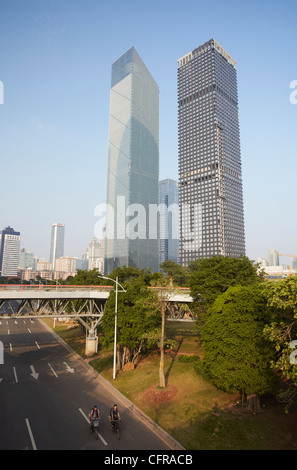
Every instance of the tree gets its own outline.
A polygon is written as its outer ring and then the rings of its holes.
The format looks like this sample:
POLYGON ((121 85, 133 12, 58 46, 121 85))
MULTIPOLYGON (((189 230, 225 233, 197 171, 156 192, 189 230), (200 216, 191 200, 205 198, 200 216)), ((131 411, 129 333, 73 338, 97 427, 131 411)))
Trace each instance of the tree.
POLYGON ((77 272, 75 276, 70 279, 69 280, 69 284, 74 285, 106 285, 110 284, 109 282, 99 277, 101 275, 97 268, 92 269, 88 271, 89 270, 77 270, 77 272))
POLYGON ((259 283, 263 280, 263 273, 259 271, 258 265, 247 257, 243 256, 239 258, 216 256, 208 259, 201 259, 191 262, 189 266, 191 294, 201 310, 205 312, 214 302, 218 295, 222 294, 231 286, 241 285, 246 286, 259 283))
POLYGON ((270 362, 273 356, 273 352, 270 344, 264 337, 263 330, 270 317, 270 313, 265 299, 257 285, 231 287, 223 294, 219 296, 209 310, 206 321, 202 329, 202 340, 204 355, 198 369, 206 378, 210 380, 219 388, 229 392, 240 392, 244 397, 248 394, 260 395, 273 390, 275 376, 270 367, 270 362))
POLYGON ((272 344, 275 352, 272 364, 273 369, 279 374, 283 380, 282 389, 277 396, 279 400, 287 403, 289 408, 297 399, 297 366, 296 362, 297 338, 297 276, 291 276, 283 280, 275 282, 275 281, 265 283, 262 290, 272 311, 272 318, 270 324, 266 326, 264 331, 265 335, 272 344))
POLYGON ((157 282, 163 277, 161 273, 155 272, 157 273, 151 273, 150 269, 138 269, 140 268, 129 266, 130 267, 124 266, 120 267, 116 267, 109 276, 114 279, 118 276, 118 281, 122 284, 130 280, 142 278, 144 284, 148 286, 152 283, 157 282))
POLYGON ((170 286, 173 286, 173 284, 184 287, 188 285, 189 279, 189 275, 188 270, 187 268, 180 265, 171 260, 167 260, 162 263, 161 262, 160 268, 162 272, 166 273, 169 278, 170 282, 170 286))
MULTIPOLYGON (((124 285, 126 292, 118 294, 117 338, 118 369, 120 369, 128 362, 135 362, 142 349, 146 346, 150 347, 156 339, 156 331, 160 329, 161 319, 160 310, 156 310, 156 293, 146 287, 142 278, 134 278, 124 285)), ((114 339, 115 292, 111 292, 109 300, 107 302, 103 318, 102 325, 104 337, 102 342, 106 346, 113 343, 114 339)))

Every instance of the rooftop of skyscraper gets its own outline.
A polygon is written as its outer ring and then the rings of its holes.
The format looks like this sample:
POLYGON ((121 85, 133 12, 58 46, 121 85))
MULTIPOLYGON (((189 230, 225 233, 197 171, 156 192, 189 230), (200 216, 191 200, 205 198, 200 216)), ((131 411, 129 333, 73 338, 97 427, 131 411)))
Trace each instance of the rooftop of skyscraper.
POLYGON ((184 65, 194 58, 195 57, 201 54, 202 54, 211 47, 212 47, 219 52, 235 69, 236 63, 236 62, 228 52, 213 38, 211 39, 192 51, 186 54, 178 60, 178 65, 179 67, 184 65))

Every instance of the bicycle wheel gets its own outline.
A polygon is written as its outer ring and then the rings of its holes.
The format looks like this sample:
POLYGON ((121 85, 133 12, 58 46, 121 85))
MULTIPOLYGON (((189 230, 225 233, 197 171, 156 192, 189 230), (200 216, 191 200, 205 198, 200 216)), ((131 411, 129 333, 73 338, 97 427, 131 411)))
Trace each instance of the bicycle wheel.
POLYGON ((118 440, 120 440, 120 430, 119 423, 117 423, 116 428, 116 435, 118 440))
POLYGON ((96 421, 94 421, 94 428, 95 438, 98 439, 99 435, 99 423, 96 419, 96 421))

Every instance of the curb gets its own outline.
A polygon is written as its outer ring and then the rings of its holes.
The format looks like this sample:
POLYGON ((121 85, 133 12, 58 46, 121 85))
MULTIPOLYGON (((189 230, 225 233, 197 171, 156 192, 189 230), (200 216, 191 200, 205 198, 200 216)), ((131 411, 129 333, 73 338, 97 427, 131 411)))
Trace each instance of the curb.
POLYGON ((108 381, 104 378, 85 360, 75 351, 45 322, 42 322, 46 327, 65 348, 78 360, 84 365, 86 369, 94 375, 101 383, 106 388, 115 395, 118 396, 125 405, 133 415, 143 422, 164 442, 169 446, 171 450, 186 450, 182 445, 158 425, 138 407, 120 392, 108 381))

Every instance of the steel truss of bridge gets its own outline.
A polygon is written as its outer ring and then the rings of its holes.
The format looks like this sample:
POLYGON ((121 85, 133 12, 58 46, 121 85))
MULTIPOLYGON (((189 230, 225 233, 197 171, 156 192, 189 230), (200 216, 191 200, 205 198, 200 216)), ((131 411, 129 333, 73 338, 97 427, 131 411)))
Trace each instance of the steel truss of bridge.
MULTIPOLYGON (((83 286, 61 285, 23 285, 9 284, 7 285, 0 285, 0 316, 12 318, 21 316, 32 317, 60 317, 75 318, 80 320, 84 323, 83 318, 94 319, 97 325, 101 322, 104 312, 105 305, 114 286, 83 286)), ((173 320, 196 320, 191 310, 190 306, 193 300, 190 295, 189 288, 164 288, 152 287, 166 303, 167 307, 167 318, 173 320)))

